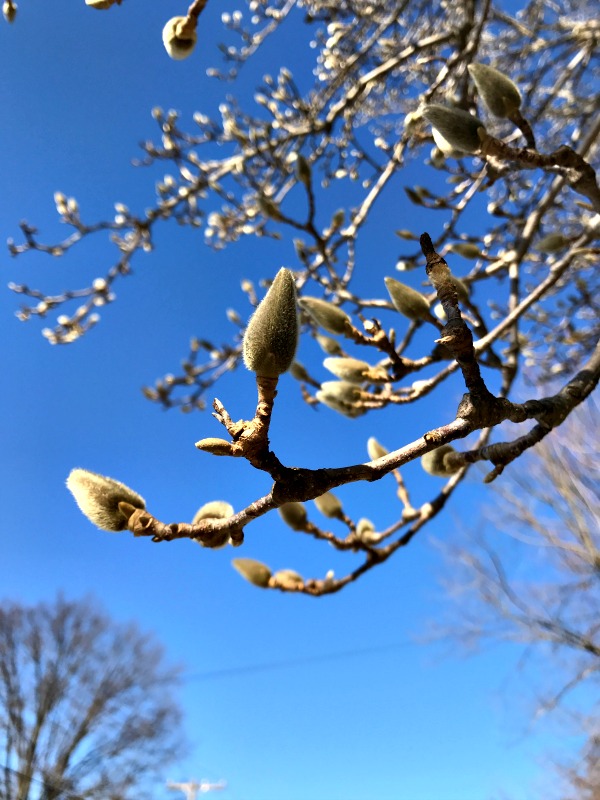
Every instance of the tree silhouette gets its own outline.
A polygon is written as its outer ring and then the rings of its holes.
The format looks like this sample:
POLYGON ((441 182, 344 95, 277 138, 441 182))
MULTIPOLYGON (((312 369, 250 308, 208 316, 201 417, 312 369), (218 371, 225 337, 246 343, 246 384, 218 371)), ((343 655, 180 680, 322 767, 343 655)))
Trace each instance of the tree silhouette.
MULTIPOLYGON (((302 75, 278 65, 277 75, 265 75, 252 100, 224 96, 217 120, 197 111, 194 131, 185 130, 176 112, 154 109, 160 139, 144 144, 143 164, 167 163, 172 171, 157 185, 155 202, 140 215, 119 202, 113 220, 84 222, 75 199, 56 193, 58 217, 72 230, 61 242, 43 243, 33 225, 22 223, 23 242, 9 244, 13 256, 36 249, 58 258, 86 238, 108 234, 116 249, 115 262, 85 288, 57 294, 12 284, 23 299, 20 318, 59 316, 42 332, 51 344, 73 343, 91 328, 140 253, 152 249, 155 229, 167 221, 198 228, 215 249, 231 245, 243 236, 291 238, 297 261, 288 269, 264 268, 269 292, 261 302, 251 281, 241 281, 254 315, 229 312, 240 333, 226 345, 215 345, 209 331, 193 338, 181 370, 144 389, 147 398, 167 408, 202 409, 218 378, 244 361, 257 375, 258 400, 254 417, 236 422, 217 399, 212 406, 226 438, 208 436, 196 445, 209 456, 241 457, 266 474, 265 494, 235 514, 227 499, 202 508, 193 523, 163 523, 147 511, 141 498, 114 480, 76 469, 68 482, 80 505, 110 527, 162 542, 187 536, 208 547, 242 544, 246 526, 276 508, 290 528, 357 555, 361 562, 341 577, 305 578, 292 571, 277 572, 249 559, 237 559, 239 572, 258 586, 317 595, 338 591, 403 548, 443 508, 473 462, 490 462, 489 482, 555 428, 594 390, 600 376, 597 273, 600 191, 594 169, 600 131, 596 92, 600 28, 591 2, 532 0, 516 13, 504 2, 424 0, 356 2, 249 0, 249 13, 223 13, 223 68, 211 71, 226 87, 275 31, 286 24, 305 31, 313 46, 302 75), (270 448, 268 434, 280 376, 288 367, 308 405, 352 418, 402 404, 422 403, 424 424, 413 441, 369 442, 367 463, 330 467, 331 453, 324 448, 320 470, 286 465, 270 448), (368 222, 385 214, 395 228, 394 193, 401 189, 416 210, 397 233, 405 243, 396 266, 424 291, 390 277, 365 295, 354 287, 367 266, 359 248, 368 222), (330 490, 357 481, 374 481, 392 473, 400 502, 396 522, 384 530, 349 517, 330 490), (457 410, 449 407, 445 425, 428 425, 427 397, 449 385, 459 370, 466 392, 457 410), (400 468, 419 457, 424 470, 447 481, 416 509, 400 468), (292 362, 298 326, 301 338, 314 340, 314 353, 325 351, 323 366, 337 380, 323 380, 320 365, 292 362), (522 404, 510 400, 523 366, 528 367, 533 396, 522 404), (324 516, 341 522, 341 536, 309 518, 304 502, 313 499, 324 516), (404 167, 418 162, 423 184, 402 186, 404 167), (505 440, 494 431, 506 420, 529 425, 505 440), (419 214, 435 214, 437 235, 423 232, 419 214), (347 188, 348 206, 338 209, 333 188, 347 188), (548 395, 547 378, 562 381, 558 392, 548 395)), ((193 2, 186 13, 167 21, 162 35, 165 48, 172 58, 192 58, 205 2, 193 2)), ((88 0, 88 5, 119 15, 118 2, 88 0)))
POLYGON ((178 753, 181 743, 179 732, 180 712, 171 695, 178 678, 175 670, 165 667, 162 649, 134 626, 114 623, 90 601, 72 602, 59 598, 53 603, 28 607, 8 602, 0 610, 0 741, 3 757, 0 791, 1 800, 54 800, 79 797, 119 800, 143 796, 149 780, 178 753))

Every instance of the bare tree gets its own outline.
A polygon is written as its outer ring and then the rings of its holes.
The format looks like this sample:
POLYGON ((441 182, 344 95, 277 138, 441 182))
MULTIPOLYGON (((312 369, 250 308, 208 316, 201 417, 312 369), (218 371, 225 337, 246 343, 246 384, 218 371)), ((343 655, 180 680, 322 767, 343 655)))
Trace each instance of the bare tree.
POLYGON ((448 583, 451 594, 457 598, 452 632, 460 640, 473 644, 489 639, 513 640, 525 645, 523 664, 535 677, 537 717, 560 707, 572 727, 588 737, 579 765, 564 767, 564 759, 559 757, 560 770, 581 800, 600 797, 598 702, 593 700, 600 686, 600 491, 598 483, 597 455, 600 408, 591 399, 577 409, 561 427, 523 458, 522 469, 507 469, 506 480, 495 491, 498 501, 486 513, 492 531, 470 540, 466 548, 445 545, 452 567, 448 583), (592 703, 576 701, 585 683, 591 690, 592 703))
MULTIPOLYGON (((297 47, 306 46, 306 72, 298 76, 279 64, 263 79, 252 100, 223 99, 217 120, 199 111, 189 132, 174 111, 153 110, 160 138, 145 143, 141 163, 170 165, 152 206, 139 214, 118 202, 114 219, 84 222, 77 200, 56 193, 58 217, 72 230, 62 241, 45 244, 32 224, 22 223, 22 242, 9 244, 12 255, 36 250, 58 258, 88 237, 108 235, 117 252, 113 263, 86 287, 59 294, 12 284, 23 298, 20 319, 58 317, 42 332, 51 344, 68 344, 88 332, 139 254, 152 250, 155 228, 170 220, 202 230, 207 244, 220 249, 246 236, 290 238, 297 254, 293 269, 281 271, 249 326, 246 320, 260 302, 252 282, 242 280, 247 310, 229 313, 240 333, 226 345, 216 345, 208 332, 193 338, 182 367, 144 390, 150 401, 188 411, 205 408, 205 397, 222 374, 244 362, 257 374, 258 400, 254 417, 236 422, 217 399, 212 406, 226 438, 208 436, 196 445, 208 456, 242 457, 264 473, 269 490, 236 514, 228 501, 211 502, 193 522, 163 523, 147 511, 141 497, 114 481, 78 471, 70 483, 82 508, 90 510, 88 492, 94 493, 92 519, 161 542, 188 536, 209 547, 242 543, 247 525, 276 508, 290 527, 361 558, 344 576, 308 579, 243 558, 235 562, 243 575, 259 586, 320 595, 341 589, 403 548, 444 506, 473 462, 491 462, 490 481, 560 424, 596 387, 600 374, 597 244, 600 227, 600 190, 593 165, 599 153, 600 121, 597 111, 600 27, 594 3, 577 0, 531 0, 516 14, 499 0, 371 0, 248 0, 249 17, 242 10, 222 15, 224 65, 211 72, 226 85, 280 25, 298 26, 297 47), (287 467, 270 448, 268 435, 279 376, 289 368, 307 403, 353 418, 388 407, 420 402, 424 423, 415 441, 370 444, 368 463, 330 467, 325 449, 321 469, 287 467), (369 221, 396 205, 400 193, 439 231, 432 239, 413 218, 397 233, 405 243, 396 266, 429 282, 427 293, 389 277, 366 298, 356 291, 355 276, 367 267, 357 253, 369 221), (331 490, 355 481, 375 481, 392 472, 400 501, 396 522, 380 532, 369 521, 350 519, 331 490), (449 408, 446 425, 428 426, 427 396, 447 386, 459 370, 467 392, 457 411, 449 408), (419 457, 428 472, 448 480, 416 509, 400 468, 419 457), (509 400, 523 363, 536 371, 531 400, 521 404, 509 400), (306 367, 292 360, 299 330, 326 359, 306 367), (495 428, 505 421, 529 424, 525 432, 491 443, 495 428), (303 503, 311 498, 342 533, 310 518, 303 503), (335 183, 347 187, 348 207, 337 208, 328 189, 335 183), (403 168, 418 162, 423 184, 403 184, 403 168), (558 393, 547 394, 547 377, 563 381, 558 393), (459 454, 450 443, 468 438, 459 454)), ((192 57, 205 0, 195 0, 184 15, 168 20, 162 37, 171 58, 192 57)), ((87 0, 88 5, 119 14, 118 1, 87 0)), ((266 276, 270 284, 279 265, 272 265, 266 276)))
POLYGON ((83 797, 116 800, 143 796, 149 780, 180 751, 180 712, 171 694, 178 678, 175 670, 165 667, 162 648, 135 626, 114 623, 90 601, 72 602, 59 598, 53 603, 29 607, 6 602, 0 610, 0 745, 2 753, 0 800, 65 800, 83 797))

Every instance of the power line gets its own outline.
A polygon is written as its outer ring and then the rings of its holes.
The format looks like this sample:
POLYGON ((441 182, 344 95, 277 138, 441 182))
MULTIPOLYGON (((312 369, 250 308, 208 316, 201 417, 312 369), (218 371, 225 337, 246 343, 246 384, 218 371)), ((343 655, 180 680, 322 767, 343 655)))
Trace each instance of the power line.
POLYGON ((242 675, 296 667, 313 663, 320 663, 373 654, 379 652, 386 652, 396 649, 401 649, 415 645, 411 640, 383 645, 333 652, 319 655, 300 657, 293 659, 229 667, 190 674, 182 676, 184 681, 200 681, 231 677, 242 675))

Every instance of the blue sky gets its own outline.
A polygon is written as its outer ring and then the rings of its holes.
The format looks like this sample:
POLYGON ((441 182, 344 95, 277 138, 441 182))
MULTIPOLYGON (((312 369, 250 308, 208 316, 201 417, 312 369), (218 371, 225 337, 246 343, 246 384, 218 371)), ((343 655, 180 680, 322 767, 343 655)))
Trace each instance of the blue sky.
MULTIPOLYGON (((556 743, 551 732, 523 736, 531 708, 525 687, 512 677, 518 651, 502 646, 465 659, 452 646, 424 645, 418 640, 429 621, 443 617, 447 601, 437 583, 443 567, 430 539, 452 537, 461 525, 456 500, 442 518, 393 559, 338 595, 317 600, 260 591, 245 583, 229 564, 236 554, 258 558, 275 568, 292 567, 311 577, 351 567, 329 547, 290 532, 274 514, 247 529, 243 551, 206 551, 189 540, 160 545, 95 530, 79 512, 63 484, 71 468, 80 466, 121 479, 144 496, 151 511, 164 521, 189 520, 203 502, 224 498, 238 508, 268 491, 268 482, 247 464, 200 454, 192 445, 201 437, 222 435, 210 414, 164 413, 141 396, 140 387, 177 368, 192 334, 226 341, 234 331, 224 312, 229 306, 247 314, 239 279, 272 275, 293 256, 290 243, 246 241, 216 254, 205 246, 201 233, 170 225, 156 232, 156 251, 135 260, 134 275, 117 286, 118 301, 104 310, 98 329, 70 347, 51 348, 41 336, 38 320, 22 325, 14 315, 19 299, 5 288, 0 293, 2 395, 2 476, 1 595, 27 603, 49 599, 61 588, 70 599, 91 593, 118 619, 135 619, 164 643, 171 659, 186 664, 182 696, 192 751, 163 777, 225 779, 230 800, 359 800, 479 800, 506 796, 522 800, 544 785, 543 752, 556 743)), ((194 110, 214 112, 226 90, 248 100, 258 74, 307 57, 292 31, 281 35, 242 76, 239 86, 225 87, 204 75, 217 62, 221 12, 236 6, 210 1, 201 22, 197 52, 184 63, 168 60, 159 36, 168 15, 186 12, 184 4, 131 0, 102 14, 71 0, 23 0, 14 26, 0 25, 2 190, 0 239, 19 238, 18 221, 23 218, 39 227, 43 240, 61 236, 52 199, 57 190, 76 197, 87 222, 110 216, 117 200, 139 211, 152 202, 156 173, 130 167, 139 141, 158 135, 151 107, 177 108, 188 125, 194 110)), ((301 402, 293 379, 283 377, 273 420, 272 443, 286 464, 339 465, 366 460, 366 439, 373 434, 391 449, 451 418, 462 391, 459 378, 429 405, 425 424, 422 410, 401 408, 353 421, 322 408, 317 414, 301 402)), ((59 261, 38 254, 0 259, 4 279, 56 291, 87 283, 111 263, 106 243, 97 239, 59 261)), ((422 225, 399 188, 392 208, 371 225, 359 259, 369 262, 364 287, 392 272, 399 247, 393 229, 422 225)), ((378 484, 341 489, 338 494, 351 515, 371 517, 379 528, 395 519, 394 486, 391 477, 378 484)), ((235 419, 252 415, 255 400, 254 376, 240 371, 219 383, 217 394, 235 419)), ((439 484, 414 465, 405 470, 417 503, 431 496, 439 484)), ((483 497, 475 477, 463 490, 460 502, 474 510, 483 497)), ((299 360, 318 365, 318 354, 302 344, 299 360)), ((173 796, 157 785, 156 797, 173 796)))

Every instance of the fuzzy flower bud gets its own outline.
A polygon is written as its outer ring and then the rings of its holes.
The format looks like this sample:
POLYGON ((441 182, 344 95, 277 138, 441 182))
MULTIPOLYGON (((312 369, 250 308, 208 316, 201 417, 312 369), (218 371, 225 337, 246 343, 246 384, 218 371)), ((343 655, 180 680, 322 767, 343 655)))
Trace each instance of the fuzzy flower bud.
POLYGON ((456 150, 465 153, 476 153, 480 150, 481 142, 478 131, 481 127, 485 133, 485 128, 479 119, 465 111, 436 104, 431 104, 424 107, 423 114, 435 129, 437 129, 447 143, 456 150))
POLYGON ((375 460, 389 454, 389 451, 382 445, 373 437, 370 437, 367 442, 367 450, 370 460, 375 460))
POLYGON ((299 531, 304 530, 307 520, 307 513, 303 504, 299 502, 288 502, 279 507, 278 511, 283 521, 294 530, 299 531))
POLYGON ((305 186, 309 186, 311 181, 311 168, 308 162, 304 156, 298 155, 296 162, 296 175, 299 181, 303 183, 305 186))
POLYGON ((237 558, 232 561, 233 567, 250 583, 261 588, 265 588, 269 585, 269 581, 272 574, 270 569, 263 563, 253 559, 247 558, 237 558))
POLYGON ((192 52, 195 46, 197 39, 197 32, 187 24, 187 18, 182 16, 177 16, 170 19, 166 24, 163 29, 162 35, 163 43, 168 55, 175 60, 182 60, 188 57, 192 52))
POLYGON ((318 510, 325 516, 329 518, 337 518, 341 516, 343 512, 341 501, 331 492, 327 492, 313 500, 318 510))
POLYGON ((493 115, 500 118, 506 118, 518 111, 521 105, 521 96, 518 88, 513 81, 504 74, 496 69, 487 65, 476 63, 468 66, 468 70, 476 86, 482 101, 493 115))
POLYGON ((287 371, 293 362, 298 336, 298 323, 296 305, 296 292, 294 278, 289 269, 281 268, 264 298, 259 305, 248 323, 243 340, 243 356, 246 367, 260 376, 275 378, 287 371))
POLYGON ((350 323, 350 317, 342 310, 333 304, 321 299, 310 297, 303 297, 298 302, 301 308, 305 311, 312 317, 314 321, 330 333, 343 334, 350 323))
POLYGON ((416 290, 390 277, 386 277, 384 280, 389 294, 393 304, 398 311, 408 318, 414 320, 418 319, 431 320, 431 314, 428 303, 424 296, 416 290))
MULTIPOLYGON (((194 516, 192 524, 196 525, 203 520, 214 519, 226 519, 234 515, 234 508, 227 502, 218 500, 209 502, 200 507, 194 516)), ((227 545, 230 540, 230 535, 229 531, 223 530, 215 530, 208 537, 204 536, 202 541, 197 542, 204 547, 208 547, 212 549, 218 549, 227 545)))
POLYGON ((434 476, 447 477, 458 471, 459 467, 450 467, 446 462, 446 457, 450 454, 456 452, 451 445, 447 444, 426 453, 421 458, 421 465, 424 471, 434 476))
POLYGON ((232 451, 231 443, 219 438, 210 437, 201 440, 195 443, 195 447, 203 451, 219 456, 224 456, 231 455, 232 451))
POLYGON ((273 580, 276 585, 282 589, 293 590, 300 588, 304 585, 304 579, 297 571, 290 569, 283 569, 276 572, 273 576, 273 580))
POLYGON ((14 0, 4 0, 2 7, 2 12, 5 19, 9 24, 14 22, 17 12, 18 7, 14 0))
POLYGON ((76 502, 83 514, 100 529, 115 532, 127 529, 127 520, 119 510, 119 503, 124 502, 138 509, 145 509, 145 501, 136 493, 125 485, 111 478, 83 469, 78 468, 72 470, 67 479, 66 485, 73 495, 76 502))

